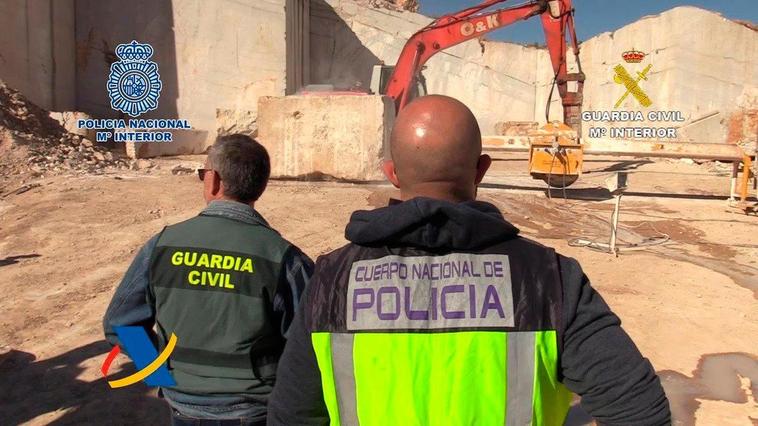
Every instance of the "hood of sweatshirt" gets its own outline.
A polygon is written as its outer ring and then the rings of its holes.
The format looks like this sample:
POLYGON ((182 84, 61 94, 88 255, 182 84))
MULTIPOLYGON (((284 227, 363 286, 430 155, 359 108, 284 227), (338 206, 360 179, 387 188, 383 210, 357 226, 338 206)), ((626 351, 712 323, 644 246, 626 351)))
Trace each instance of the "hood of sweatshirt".
POLYGON ((393 202, 389 206, 369 211, 358 211, 354 212, 346 229, 346 238, 356 244, 366 246, 405 246, 432 249, 472 250, 489 246, 517 236, 519 230, 504 219, 500 211, 492 204, 480 201, 471 201, 456 203, 423 197, 419 197, 403 202, 393 202))

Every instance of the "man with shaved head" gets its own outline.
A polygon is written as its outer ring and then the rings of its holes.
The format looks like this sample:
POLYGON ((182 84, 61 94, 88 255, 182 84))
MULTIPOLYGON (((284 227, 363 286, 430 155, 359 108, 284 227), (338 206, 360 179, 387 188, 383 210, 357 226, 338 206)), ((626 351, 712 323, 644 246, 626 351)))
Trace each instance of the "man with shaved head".
POLYGON ((391 157, 382 166, 389 181, 400 189, 400 200, 392 200, 386 208, 355 212, 345 231, 349 244, 318 259, 312 280, 291 328, 290 336, 277 372, 277 383, 269 403, 269 425, 563 425, 574 393, 580 395, 582 407, 602 424, 649 425, 670 424, 670 409, 656 372, 620 326, 620 322, 593 288, 576 261, 518 235, 519 230, 505 220, 496 206, 476 200, 477 189, 492 161, 482 153, 481 136, 475 117, 463 103, 445 96, 426 96, 414 101, 399 113, 391 136, 391 157))
POLYGON ((384 162, 384 171, 390 182, 401 190, 401 199, 406 200, 419 196, 423 196, 456 202, 474 200, 476 193, 476 185, 480 182, 491 163, 489 156, 481 154, 481 134, 477 121, 469 109, 461 102, 445 96, 432 95, 420 98, 406 107, 397 118, 391 137, 391 160, 384 162))

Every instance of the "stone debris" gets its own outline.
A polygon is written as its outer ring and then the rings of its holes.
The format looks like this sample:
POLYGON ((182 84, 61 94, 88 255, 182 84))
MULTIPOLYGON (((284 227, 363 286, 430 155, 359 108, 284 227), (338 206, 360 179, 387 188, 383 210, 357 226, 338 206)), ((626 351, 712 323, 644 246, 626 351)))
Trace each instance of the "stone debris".
POLYGON ((758 32, 758 25, 748 20, 741 20, 735 19, 734 22, 744 26, 745 27, 754 31, 758 32))
POLYGON ((85 113, 77 111, 69 111, 57 112, 53 111, 49 113, 50 117, 57 121, 70 133, 92 140, 96 140, 96 131, 89 129, 82 129, 77 126, 77 120, 86 120, 94 118, 85 113))
POLYGON ((155 165, 151 160, 143 159, 137 159, 131 163, 131 168, 135 170, 144 170, 149 169, 155 167, 155 165))
POLYGON ((37 187, 41 187, 41 184, 36 183, 34 184, 28 184, 21 187, 13 192, 14 195, 18 195, 26 192, 37 187))
POLYGON ((255 139, 258 134, 257 111, 229 109, 216 109, 216 124, 218 136, 223 136, 238 133, 247 135, 255 139))
POLYGON ((0 79, 0 158, 0 175, 23 174, 30 171, 34 176, 71 172, 98 174, 109 168, 118 168, 125 169, 129 167, 129 160, 118 158, 111 152, 81 134, 75 134, 66 129, 76 125, 71 123, 80 113, 50 113, 27 100, 22 94, 8 86, 0 79))
POLYGON ((403 11, 418 12, 419 6, 419 0, 358 0, 357 3, 370 6, 376 8, 380 8, 397 11, 403 11))
POLYGON ((195 173, 195 169, 181 165, 176 165, 178 166, 173 167, 171 171, 172 175, 186 175, 190 174, 195 173))
POLYGON ((507 121, 505 122, 497 122, 495 125, 495 134, 499 136, 526 136, 538 129, 538 123, 530 121, 507 121))

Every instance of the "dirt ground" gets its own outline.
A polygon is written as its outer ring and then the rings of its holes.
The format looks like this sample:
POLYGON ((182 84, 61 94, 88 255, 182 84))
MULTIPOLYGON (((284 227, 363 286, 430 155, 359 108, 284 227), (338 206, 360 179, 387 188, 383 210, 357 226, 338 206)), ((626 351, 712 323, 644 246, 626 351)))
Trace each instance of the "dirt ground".
MULTIPOLYGON (((590 171, 564 193, 554 189, 549 200, 542 182, 529 179, 524 161, 515 156, 497 160, 479 198, 494 203, 527 236, 578 259, 596 288, 622 319, 625 328, 660 374, 675 413, 676 425, 758 425, 758 218, 729 209, 724 196, 728 189, 728 168, 671 161, 632 160, 628 161, 590 160, 584 167, 590 171), (620 240, 639 244, 667 234, 669 242, 623 253, 619 257, 568 244, 575 237, 607 242, 613 201, 601 184, 616 170, 630 170, 630 187, 622 202, 620 240)), ((0 199, 0 346, 0 424, 58 424, 91 423, 134 424, 165 424, 169 414, 162 401, 142 384, 111 391, 99 370, 109 348, 103 340, 101 318, 116 286, 138 248, 163 226, 192 217, 203 207, 199 182, 194 175, 172 175, 169 170, 178 162, 191 166, 202 157, 159 160, 160 169, 150 174, 132 171, 93 176, 61 176, 39 179, 23 193, 5 181, 0 199)), ((344 244, 343 230, 351 211, 382 206, 396 193, 390 186, 273 181, 257 207, 275 228, 313 257, 344 244)), ((125 374, 134 370, 122 355, 111 369, 125 374)))

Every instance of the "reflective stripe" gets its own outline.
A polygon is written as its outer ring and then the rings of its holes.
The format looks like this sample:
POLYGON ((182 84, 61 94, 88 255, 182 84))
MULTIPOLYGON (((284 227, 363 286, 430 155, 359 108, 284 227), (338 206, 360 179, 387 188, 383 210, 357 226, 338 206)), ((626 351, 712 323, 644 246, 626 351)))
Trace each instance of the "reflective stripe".
POLYGON ((483 332, 479 331, 440 333, 344 333, 316 332, 312 334, 312 341, 321 373, 324 398, 333 426, 404 424, 504 424, 508 426, 550 426, 564 424, 572 394, 557 380, 558 362, 556 332, 551 330, 532 332, 483 332), (467 374, 472 371, 472 350, 481 363, 473 367, 477 374, 467 374), (358 412, 359 406, 363 417, 360 421, 358 412), (429 358, 418 354, 432 354, 429 358))
POLYGON ((534 412, 533 423, 541 425, 563 425, 565 421, 572 397, 570 391, 563 386, 558 379, 559 363, 557 334, 555 329, 535 334, 535 358, 534 401, 534 412))
POLYGON ((533 404, 535 360, 535 332, 508 332, 507 337, 507 370, 506 411, 505 426, 515 426, 532 425, 533 404))
POLYGON ((340 424, 344 426, 349 426, 358 425, 356 390, 353 356, 354 333, 331 333, 331 351, 335 385, 339 410, 340 424))

